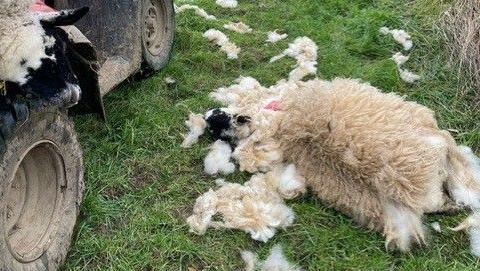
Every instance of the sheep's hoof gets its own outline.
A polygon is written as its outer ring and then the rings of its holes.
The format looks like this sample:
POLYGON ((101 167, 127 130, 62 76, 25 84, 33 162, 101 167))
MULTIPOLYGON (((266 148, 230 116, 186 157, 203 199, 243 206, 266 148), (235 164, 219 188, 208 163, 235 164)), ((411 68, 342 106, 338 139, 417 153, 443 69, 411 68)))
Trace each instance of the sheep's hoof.
POLYGON ((412 245, 421 246, 426 246, 424 229, 421 220, 421 215, 416 213, 404 206, 397 204, 389 204, 385 209, 384 220, 385 225, 384 232, 386 239, 385 246, 388 251, 393 250, 398 250, 402 252, 410 251, 412 245))

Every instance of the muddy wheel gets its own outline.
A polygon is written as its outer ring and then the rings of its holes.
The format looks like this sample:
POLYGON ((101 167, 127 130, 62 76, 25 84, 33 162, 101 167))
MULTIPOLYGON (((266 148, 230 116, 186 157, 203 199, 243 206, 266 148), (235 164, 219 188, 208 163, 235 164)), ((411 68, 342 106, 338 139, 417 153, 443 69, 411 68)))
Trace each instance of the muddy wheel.
POLYGON ((175 28, 175 14, 172 0, 142 0, 142 43, 144 63, 147 67, 156 71, 164 67, 167 63, 169 59, 171 49, 173 44, 175 28))
POLYGON ((1 131, 0 136, 0 270, 57 270, 63 263, 70 245, 72 235, 83 193, 83 174, 82 153, 74 131, 74 126, 65 114, 55 110, 49 110, 43 109, 42 111, 30 112, 30 116, 22 122, 17 121, 15 114, 0 112, 1 131), (14 123, 14 127, 9 127, 10 123, 14 123))

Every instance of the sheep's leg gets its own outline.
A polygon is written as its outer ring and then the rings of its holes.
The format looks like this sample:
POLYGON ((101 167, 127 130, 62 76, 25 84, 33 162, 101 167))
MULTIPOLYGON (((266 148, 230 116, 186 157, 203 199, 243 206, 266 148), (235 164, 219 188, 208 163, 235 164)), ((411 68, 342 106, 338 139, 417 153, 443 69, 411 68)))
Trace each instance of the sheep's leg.
POLYGON ((319 198, 328 205, 345 214, 353 218, 358 224, 377 231, 382 232, 383 226, 383 220, 382 216, 383 210, 382 203, 379 199, 378 195, 369 187, 357 182, 349 181, 341 179, 332 169, 325 165, 315 168, 306 168, 313 165, 307 163, 297 162, 299 173, 305 177, 309 186, 311 186, 319 198))
POLYGON ((467 207, 471 209, 480 209, 480 159, 472 152, 470 148, 463 146, 458 147, 456 146, 450 146, 448 155, 449 169, 449 176, 447 180, 447 190, 452 198, 458 205, 467 207))
POLYGON ((425 244, 425 237, 424 230, 421 219, 422 214, 417 213, 404 205, 392 202, 387 202, 384 207, 384 234, 386 238, 386 242, 385 245, 387 250, 392 249, 398 249, 401 251, 408 251, 413 243, 421 245, 425 244))

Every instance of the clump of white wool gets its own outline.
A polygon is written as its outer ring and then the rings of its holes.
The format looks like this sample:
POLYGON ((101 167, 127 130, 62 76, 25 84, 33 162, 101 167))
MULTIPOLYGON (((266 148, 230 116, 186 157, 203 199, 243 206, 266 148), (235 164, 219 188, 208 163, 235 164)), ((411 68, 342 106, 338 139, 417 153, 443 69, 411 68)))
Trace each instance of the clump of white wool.
POLYGON ((200 114, 196 114, 190 113, 189 118, 186 122, 185 120, 185 125, 189 128, 189 132, 188 134, 184 136, 184 139, 181 146, 184 148, 188 148, 192 146, 194 144, 198 142, 198 138, 202 135, 203 135, 207 124, 202 115, 200 114))
POLYGON ((430 225, 434 231, 438 232, 436 233, 441 233, 442 231, 441 226, 439 222, 432 222, 430 225))
POLYGON ((397 67, 399 67, 401 66, 409 60, 409 56, 406 56, 401 53, 402 52, 398 52, 394 54, 391 59, 396 63, 397 67))
POLYGON ((298 37, 293 43, 289 44, 289 48, 280 54, 271 58, 270 63, 274 62, 286 56, 294 58, 297 62, 293 70, 289 73, 289 81, 299 81, 308 75, 315 75, 317 71, 317 56, 318 46, 310 38, 306 37, 298 37))
POLYGON ((254 271, 257 267, 260 268, 260 271, 301 271, 302 269, 294 264, 289 262, 284 255, 281 245, 276 245, 271 248, 268 258, 264 261, 259 263, 258 257, 255 253, 248 251, 242 251, 241 256, 245 263, 245 271, 254 271))
POLYGON ((169 85, 171 85, 176 84, 176 80, 173 78, 169 76, 168 76, 164 78, 165 83, 169 85))
POLYGON ((225 34, 218 30, 214 29, 208 29, 202 36, 213 42, 217 45, 220 46, 220 50, 226 53, 228 59, 237 59, 241 49, 231 42, 225 34))
POLYGON ((285 178, 292 178, 292 182, 298 182, 298 180, 303 179, 296 174, 291 175, 291 168, 287 169, 279 170, 280 176, 274 172, 270 172, 266 174, 256 174, 252 176, 250 180, 242 185, 237 183, 228 183, 221 179, 215 181, 219 187, 217 190, 211 190, 197 199, 192 215, 186 220, 192 231, 202 235, 207 227, 240 229, 250 234, 252 239, 265 242, 269 240, 276 232, 280 228, 286 228, 292 224, 295 216, 293 210, 285 205, 284 198, 289 198, 304 192, 304 188, 297 184, 291 186, 284 183, 289 181, 285 178), (221 215, 221 221, 212 221, 212 217, 217 213, 221 215))
POLYGON ((216 4, 224 8, 235 8, 239 5, 238 4, 237 0, 216 0, 216 4))
POLYGON ((468 230, 469 235, 470 239, 470 243, 471 253, 477 257, 480 257, 480 212, 476 211, 456 227, 451 230, 457 231, 464 230, 468 230))
POLYGON ((270 254, 267 259, 263 263, 261 269, 263 271, 301 271, 301 268, 298 267, 287 260, 283 253, 282 247, 280 245, 276 245, 271 249, 270 254))
POLYGON ((255 271, 258 264, 258 256, 254 253, 250 251, 241 251, 241 257, 245 264, 245 266, 244 270, 247 271, 255 271))
POLYGON ((275 31, 269 31, 267 34, 267 38, 266 42, 271 43, 275 43, 279 41, 287 38, 288 36, 288 34, 284 33, 285 34, 280 34, 276 31, 278 30, 273 30, 275 31))
POLYGON ((411 37, 405 30, 399 29, 393 29, 391 30, 387 27, 381 27, 379 32, 385 35, 391 34, 395 41, 403 46, 404 50, 408 51, 412 48, 413 44, 411 37))
POLYGON ((221 140, 217 140, 212 146, 210 151, 207 155, 204 160, 204 172, 209 175, 216 175, 220 173, 225 175, 233 173, 235 170, 235 164, 231 160, 232 154, 232 150, 230 146, 227 142, 221 140))
POLYGON ((214 16, 209 14, 203 9, 195 5, 185 4, 181 6, 175 8, 175 12, 178 13, 179 13, 183 12, 187 10, 194 10, 197 15, 206 19, 207 20, 216 20, 218 19, 214 16))
POLYGON ((413 83, 421 79, 421 76, 418 75, 412 72, 407 69, 403 69, 402 66, 404 64, 409 60, 409 56, 404 56, 401 52, 397 52, 397 53, 393 55, 391 59, 396 63, 399 74, 401 79, 406 82, 409 83, 413 83))
POLYGON ((218 200, 217 193, 211 189, 209 191, 197 198, 193 210, 193 215, 187 218, 187 223, 190 227, 190 231, 199 235, 203 235, 211 224, 212 217, 216 214, 217 210, 218 200))
POLYGON ((421 76, 418 75, 414 73, 407 69, 403 69, 399 68, 399 70, 400 78, 404 81, 408 83, 413 83, 421 79, 421 76))
POLYGON ((223 25, 225 26, 222 26, 226 29, 231 30, 235 32, 243 34, 247 33, 251 33, 253 30, 249 26, 242 22, 232 22, 223 25))

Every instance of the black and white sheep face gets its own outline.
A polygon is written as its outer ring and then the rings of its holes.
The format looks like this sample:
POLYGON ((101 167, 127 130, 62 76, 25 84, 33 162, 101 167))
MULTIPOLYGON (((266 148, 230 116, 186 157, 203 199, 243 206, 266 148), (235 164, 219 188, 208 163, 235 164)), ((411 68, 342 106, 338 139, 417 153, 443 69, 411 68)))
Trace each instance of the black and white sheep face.
POLYGON ((59 105, 66 106, 71 106, 75 104, 80 100, 81 90, 67 57, 67 50, 68 36, 59 26, 71 25, 86 14, 89 8, 80 9, 41 14, 32 14, 28 17, 24 17, 25 21, 19 29, 14 30, 13 40, 10 41, 10 48, 2 55, 0 69, 0 79, 18 84, 25 93, 47 100, 59 105))
POLYGON ((228 110, 221 108, 217 108, 209 110, 205 114, 204 119, 206 120, 208 129, 215 140, 219 139, 227 141, 234 141, 237 137, 237 128, 246 124, 250 122, 250 117, 246 116, 237 115, 233 115, 227 112, 228 110))

